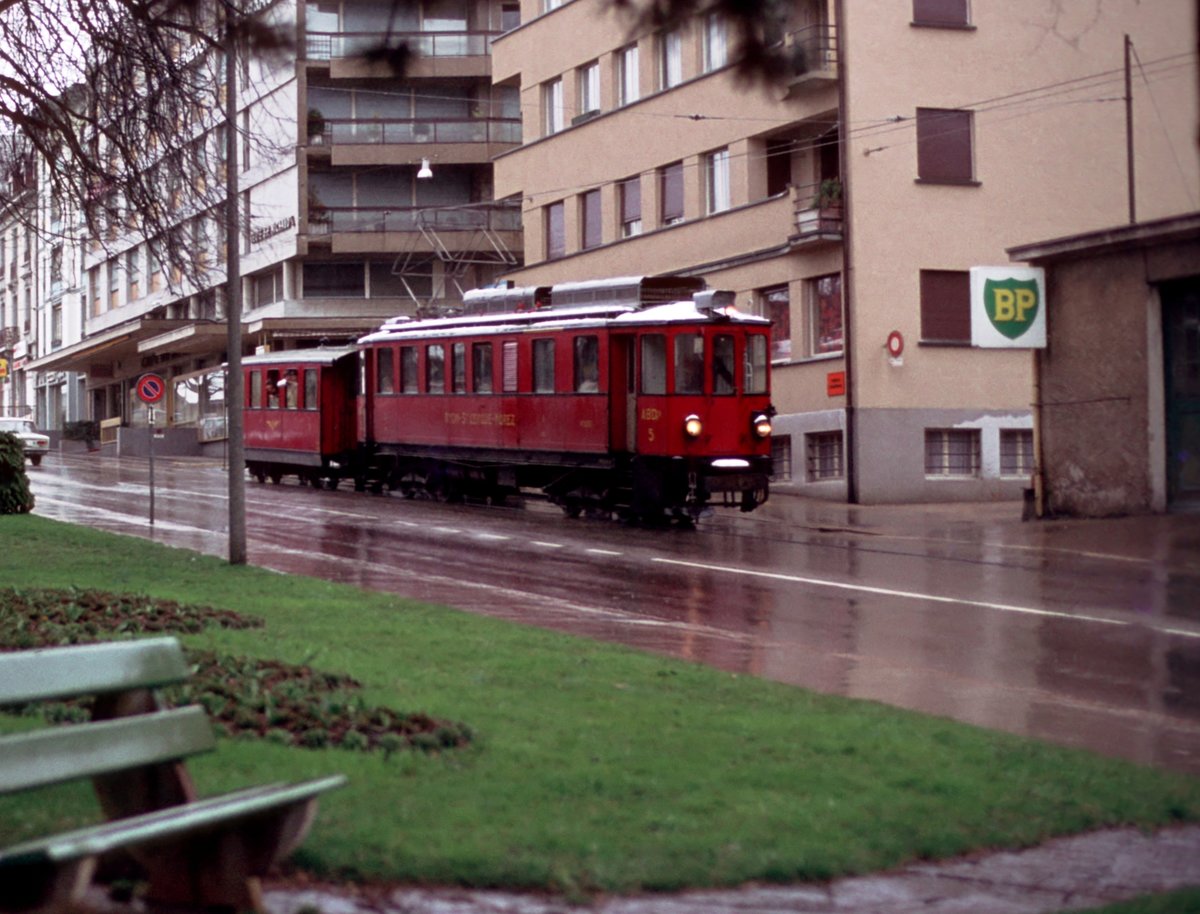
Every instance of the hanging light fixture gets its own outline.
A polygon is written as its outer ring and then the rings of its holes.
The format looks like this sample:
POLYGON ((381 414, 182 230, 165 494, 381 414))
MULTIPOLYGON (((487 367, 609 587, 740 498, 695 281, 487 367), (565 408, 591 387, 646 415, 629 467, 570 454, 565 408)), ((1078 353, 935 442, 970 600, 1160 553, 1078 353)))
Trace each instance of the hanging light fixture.
POLYGON ((417 179, 430 179, 434 176, 428 158, 422 158, 420 167, 417 173, 417 179))

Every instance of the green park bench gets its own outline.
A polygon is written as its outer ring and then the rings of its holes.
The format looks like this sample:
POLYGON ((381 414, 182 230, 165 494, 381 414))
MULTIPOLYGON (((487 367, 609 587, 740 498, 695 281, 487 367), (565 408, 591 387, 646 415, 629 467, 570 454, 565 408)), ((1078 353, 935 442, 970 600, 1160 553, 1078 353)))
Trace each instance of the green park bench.
POLYGON ((124 850, 138 863, 148 883, 147 898, 161 904, 262 911, 260 877, 302 842, 315 816, 318 795, 346 783, 342 774, 300 783, 260 786, 199 800, 183 761, 187 756, 210 750, 216 745, 211 724, 203 708, 193 705, 164 711, 156 696, 156 688, 185 680, 190 670, 175 638, 153 639, 0 653, 0 706, 95 696, 91 721, 0 736, 0 795, 90 777, 106 822, 0 849, 0 911, 59 911, 76 904, 88 889, 101 856, 124 850))

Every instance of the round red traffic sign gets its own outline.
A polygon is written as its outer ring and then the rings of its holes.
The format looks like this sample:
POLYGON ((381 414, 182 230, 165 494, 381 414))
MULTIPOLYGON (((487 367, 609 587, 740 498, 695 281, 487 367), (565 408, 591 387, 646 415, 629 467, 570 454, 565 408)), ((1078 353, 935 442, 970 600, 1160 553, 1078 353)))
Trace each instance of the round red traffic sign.
POLYGON ((166 391, 166 384, 163 378, 156 374, 150 373, 142 376, 138 379, 136 387, 137 393, 140 399, 147 404, 157 403, 163 399, 166 391))
POLYGON ((887 347, 889 355, 893 358, 898 358, 902 355, 904 347, 904 342, 902 334, 898 331, 892 331, 887 338, 887 347))

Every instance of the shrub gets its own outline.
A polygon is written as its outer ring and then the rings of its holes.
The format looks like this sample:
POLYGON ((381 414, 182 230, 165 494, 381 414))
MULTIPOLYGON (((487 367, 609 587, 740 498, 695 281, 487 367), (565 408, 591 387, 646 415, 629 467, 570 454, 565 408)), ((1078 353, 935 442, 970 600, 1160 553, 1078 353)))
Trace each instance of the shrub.
POLYGON ((29 513, 34 508, 34 497, 30 489, 25 467, 25 453, 19 438, 8 432, 0 432, 0 514, 18 514, 29 513))

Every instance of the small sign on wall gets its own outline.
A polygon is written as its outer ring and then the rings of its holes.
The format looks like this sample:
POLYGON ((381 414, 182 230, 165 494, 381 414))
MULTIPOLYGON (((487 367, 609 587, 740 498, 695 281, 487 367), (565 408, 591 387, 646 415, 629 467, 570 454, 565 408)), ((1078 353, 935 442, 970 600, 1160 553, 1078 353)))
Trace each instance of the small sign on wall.
POLYGON ((1046 319, 1045 274, 1042 268, 1011 266, 996 267, 972 267, 970 273, 972 346, 985 348, 1044 348, 1046 344, 1046 319))
POLYGON ((835 371, 827 373, 827 395, 831 397, 844 396, 846 392, 846 380, 844 371, 835 371))

